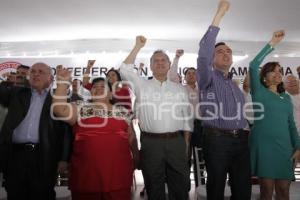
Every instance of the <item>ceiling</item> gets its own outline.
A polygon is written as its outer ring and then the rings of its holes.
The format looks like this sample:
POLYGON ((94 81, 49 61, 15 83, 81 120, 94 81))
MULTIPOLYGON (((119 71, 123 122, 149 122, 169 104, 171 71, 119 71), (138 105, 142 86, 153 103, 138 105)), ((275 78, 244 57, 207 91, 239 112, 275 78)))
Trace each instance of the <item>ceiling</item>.
MULTIPOLYGON (((41 54, 63 55, 71 53, 89 52, 93 53, 102 52, 129 51, 133 44, 135 36, 142 34, 149 39, 144 51, 152 51, 158 48, 173 52, 178 48, 182 48, 191 53, 196 53, 198 49, 198 43, 209 25, 217 7, 218 0, 105 0, 9 0, 1 0, 0 13, 0 57, 13 56, 35 56, 41 54)), ((221 23, 221 31, 218 39, 229 42, 233 49, 235 54, 253 54, 269 40, 274 30, 282 29, 286 30, 286 37, 276 53, 282 56, 293 56, 300 57, 300 0, 231 0, 231 6, 230 10, 221 23)))

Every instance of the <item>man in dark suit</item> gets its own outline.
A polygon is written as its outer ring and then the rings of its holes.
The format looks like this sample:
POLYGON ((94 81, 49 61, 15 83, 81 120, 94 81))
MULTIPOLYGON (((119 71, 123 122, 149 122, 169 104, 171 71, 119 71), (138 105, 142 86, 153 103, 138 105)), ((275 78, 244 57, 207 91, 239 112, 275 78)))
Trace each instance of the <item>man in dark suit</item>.
POLYGON ((60 121, 54 120, 51 113, 51 104, 52 98, 50 93, 50 89, 53 78, 50 67, 43 63, 35 63, 30 70, 30 87, 18 87, 0 84, 0 104, 8 108, 8 113, 4 122, 0 135, 0 166, 4 173, 5 183, 5 187, 7 192, 8 200, 55 200, 55 194, 54 188, 56 181, 56 175, 59 161, 68 159, 70 147, 70 138, 64 124, 60 121))

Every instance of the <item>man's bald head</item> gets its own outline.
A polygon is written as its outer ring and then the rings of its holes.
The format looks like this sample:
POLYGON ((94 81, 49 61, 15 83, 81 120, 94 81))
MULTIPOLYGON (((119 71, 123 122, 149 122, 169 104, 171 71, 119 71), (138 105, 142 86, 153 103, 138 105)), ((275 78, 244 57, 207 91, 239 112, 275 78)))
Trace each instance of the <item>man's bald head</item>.
POLYGON ((32 88, 37 90, 40 91, 41 91, 49 87, 51 84, 53 80, 52 71, 50 67, 47 64, 39 62, 40 63, 37 63, 33 64, 30 70, 30 79, 29 81, 32 88))

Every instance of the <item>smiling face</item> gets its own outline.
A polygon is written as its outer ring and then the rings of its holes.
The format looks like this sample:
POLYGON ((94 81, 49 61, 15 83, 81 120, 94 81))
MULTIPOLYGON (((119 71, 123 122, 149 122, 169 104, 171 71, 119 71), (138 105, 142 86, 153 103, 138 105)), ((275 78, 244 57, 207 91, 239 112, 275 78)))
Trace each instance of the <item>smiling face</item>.
POLYGON ((112 85, 116 82, 120 80, 117 79, 119 79, 117 73, 116 72, 112 70, 113 71, 109 71, 107 74, 107 78, 108 82, 112 85))
POLYGON ((99 80, 94 83, 93 84, 90 92, 91 92, 92 101, 104 101, 109 99, 109 97, 110 93, 108 88, 105 82, 105 80, 99 80))
POLYGON ((153 57, 152 55, 151 60, 150 67, 153 73, 153 75, 155 78, 160 77, 167 77, 167 74, 170 68, 170 61, 168 57, 165 53, 161 51, 158 52, 153 54, 153 57))
POLYGON ((276 85, 276 86, 280 84, 282 81, 282 67, 281 69, 280 65, 276 65, 273 71, 267 72, 264 78, 264 80, 267 86, 276 85))
POLYGON ((32 88, 37 90, 40 91, 41 91, 49 87, 52 82, 53 78, 51 74, 51 70, 48 65, 47 65, 43 63, 36 63, 31 67, 29 77, 29 82, 32 88))
POLYGON ((221 44, 223 45, 219 45, 215 48, 214 57, 214 64, 215 68, 216 68, 224 72, 228 72, 230 67, 231 67, 232 63, 232 50, 225 44, 221 44))

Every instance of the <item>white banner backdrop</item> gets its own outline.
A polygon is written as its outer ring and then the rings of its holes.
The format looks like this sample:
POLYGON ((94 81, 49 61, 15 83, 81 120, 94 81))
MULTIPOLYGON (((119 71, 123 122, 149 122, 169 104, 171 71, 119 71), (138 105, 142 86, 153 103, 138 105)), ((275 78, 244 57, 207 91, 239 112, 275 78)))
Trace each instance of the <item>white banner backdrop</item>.
MULTIPOLYGON (((19 63, 30 66, 37 62, 43 62, 49 65, 53 68, 55 75, 55 66, 61 64, 68 68, 73 69, 73 77, 81 77, 85 70, 88 59, 95 59, 96 62, 91 72, 92 77, 104 76, 107 71, 111 68, 119 68, 123 60, 126 58, 127 54, 126 52, 117 52, 115 53, 104 53, 92 55, 91 54, 77 55, 63 56, 65 57, 55 56, 50 56, 44 57, 40 56, 34 57, 26 57, 4 58, 0 58, 0 75, 2 75, 10 70, 13 72, 19 63)), ((233 79, 241 79, 247 74, 249 63, 253 57, 249 56, 234 56, 234 62, 233 66, 230 71, 233 75, 233 79)), ((300 66, 300 57, 278 57, 269 56, 265 62, 272 61, 279 61, 284 70, 284 75, 291 74, 297 75, 296 70, 297 66, 300 66)), ((188 67, 196 67, 196 63, 197 55, 195 54, 187 53, 180 59, 179 64, 178 72, 181 76, 184 70, 188 67)), ((137 68, 141 62, 145 64, 144 70, 142 70, 141 75, 146 77, 152 75, 151 71, 149 67, 149 58, 151 57, 151 53, 140 53, 136 61, 137 68)), ((174 57, 174 53, 167 52, 171 59, 174 57)))

